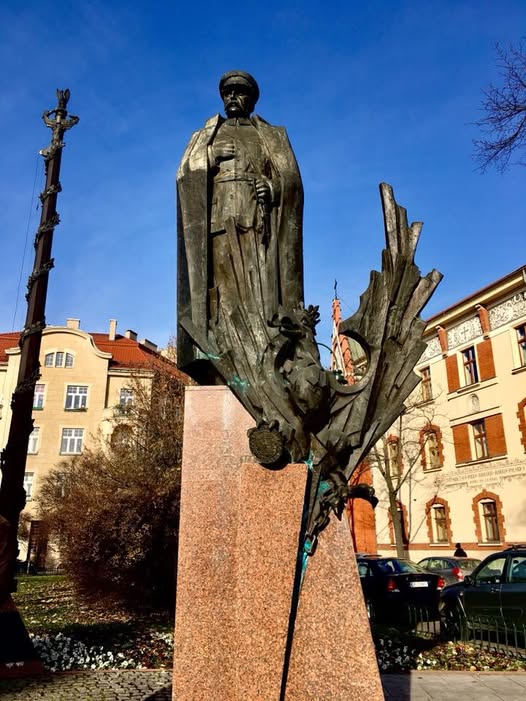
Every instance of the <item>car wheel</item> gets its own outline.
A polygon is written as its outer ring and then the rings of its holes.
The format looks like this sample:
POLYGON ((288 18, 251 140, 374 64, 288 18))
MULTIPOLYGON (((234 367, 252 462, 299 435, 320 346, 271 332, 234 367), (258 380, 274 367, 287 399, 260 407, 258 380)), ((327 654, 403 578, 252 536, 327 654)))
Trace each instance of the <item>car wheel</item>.
POLYGON ((446 639, 455 641, 460 640, 462 636, 463 624, 463 616, 457 604, 450 604, 443 607, 440 612, 440 627, 441 635, 446 639))
POLYGON ((365 601, 366 607, 366 609, 368 618, 370 622, 371 622, 375 620, 375 615, 374 608, 373 604, 369 601, 365 601))

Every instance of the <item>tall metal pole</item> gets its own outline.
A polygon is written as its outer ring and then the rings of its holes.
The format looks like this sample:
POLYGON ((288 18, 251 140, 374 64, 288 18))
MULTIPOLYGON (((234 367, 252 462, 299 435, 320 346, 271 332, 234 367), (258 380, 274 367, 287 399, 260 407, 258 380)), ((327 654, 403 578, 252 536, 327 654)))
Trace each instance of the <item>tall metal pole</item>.
POLYGON ((34 240, 35 256, 33 270, 27 282, 27 315, 24 329, 19 339, 20 361, 17 385, 11 401, 12 415, 7 445, 1 455, 2 482, 0 488, 0 535, 0 604, 11 592, 16 590, 15 571, 17 551, 17 532, 20 513, 25 505, 24 476, 29 438, 33 428, 32 412, 35 385, 40 376, 40 365, 39 360, 42 332, 45 327, 45 309, 49 272, 54 264, 51 253, 54 228, 60 222, 56 209, 57 196, 61 189, 59 178, 64 132, 78 123, 79 118, 68 114, 66 108, 70 95, 70 90, 57 90, 58 105, 55 109, 44 112, 42 117, 47 127, 53 130, 50 145, 39 153, 44 157, 46 178, 45 189, 39 196, 42 204, 40 223, 34 240))

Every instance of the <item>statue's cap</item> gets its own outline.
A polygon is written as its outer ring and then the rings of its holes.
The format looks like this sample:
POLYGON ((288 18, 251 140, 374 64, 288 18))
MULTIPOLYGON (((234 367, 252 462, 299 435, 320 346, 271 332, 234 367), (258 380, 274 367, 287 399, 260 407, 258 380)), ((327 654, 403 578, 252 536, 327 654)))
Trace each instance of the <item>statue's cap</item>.
POLYGON ((221 95, 223 95, 223 91, 226 86, 233 83, 242 84, 249 86, 252 92, 254 99, 254 104, 259 99, 259 88, 255 79, 249 73, 239 70, 226 72, 221 78, 219 84, 219 91, 221 95))

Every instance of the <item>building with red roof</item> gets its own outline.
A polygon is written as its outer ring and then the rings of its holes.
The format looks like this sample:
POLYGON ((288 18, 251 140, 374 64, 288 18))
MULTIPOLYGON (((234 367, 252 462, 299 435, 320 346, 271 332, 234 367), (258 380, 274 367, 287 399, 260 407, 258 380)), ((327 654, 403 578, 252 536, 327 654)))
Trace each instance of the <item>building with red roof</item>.
MULTIPOLYGON (((39 488, 39 483, 48 472, 67 457, 80 454, 86 445, 102 438, 110 441, 118 426, 122 426, 128 404, 133 401, 132 378, 138 375, 148 381, 156 367, 160 366, 179 376, 186 385, 190 379, 178 370, 171 354, 160 350, 148 339, 138 340, 135 332, 128 330, 122 335, 117 333, 117 322, 111 319, 107 333, 89 333, 81 330, 79 319, 68 319, 65 326, 48 326, 43 330, 40 356, 41 374, 35 388, 33 414, 34 428, 29 441, 25 478, 27 501, 26 510, 35 517, 34 500, 39 488)), ((0 333, 0 449, 4 448, 7 442, 11 417, 10 401, 17 382, 20 357, 19 333, 0 333)))

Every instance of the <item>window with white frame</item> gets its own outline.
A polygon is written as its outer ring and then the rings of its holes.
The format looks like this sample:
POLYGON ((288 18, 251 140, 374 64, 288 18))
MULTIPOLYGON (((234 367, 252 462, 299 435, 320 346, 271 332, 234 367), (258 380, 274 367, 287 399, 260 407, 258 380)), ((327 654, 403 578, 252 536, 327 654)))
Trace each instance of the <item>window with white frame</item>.
POLYGON ((476 459, 480 459, 489 457, 489 453, 485 423, 483 419, 472 423, 473 438, 475 450, 476 459))
POLYGON ((129 388, 120 388, 119 406, 127 408, 131 406, 133 402, 133 390, 129 388))
POLYGON ((39 431, 40 431, 39 427, 34 427, 29 437, 28 448, 28 454, 34 454, 38 453, 39 443, 39 431))
POLYGON ((53 352, 45 354, 44 365, 46 367, 59 367, 72 368, 74 365, 74 355, 68 352, 60 351, 53 352))
POLYGON ((519 351, 519 355, 521 367, 526 365, 526 323, 516 327, 517 340, 519 351))
POLYGON ((87 386, 73 385, 68 385, 67 388, 65 408, 67 410, 82 410, 87 408, 87 402, 88 388, 87 386))
POLYGON ((44 401, 45 385, 43 384, 37 383, 35 386, 33 404, 33 409, 42 409, 44 406, 44 401))
POLYGON ((462 355, 464 371, 464 375, 465 385, 477 383, 479 379, 478 373, 477 362, 475 353, 475 349, 473 346, 462 351, 462 355))
POLYGON ((432 506, 432 519, 434 542, 441 543, 449 542, 446 511, 444 505, 437 504, 432 506))
POLYGON ((498 522, 498 515, 496 502, 490 499, 484 499, 479 502, 482 535, 484 542, 500 542, 500 534, 498 522))
POLYGON ((30 472, 25 472, 24 477, 23 487, 25 491, 26 495, 26 500, 28 501, 32 500, 32 495, 33 483, 34 473, 30 472))
POLYGON ((60 454, 80 454, 82 450, 84 429, 80 428, 63 428, 62 431, 60 454))

